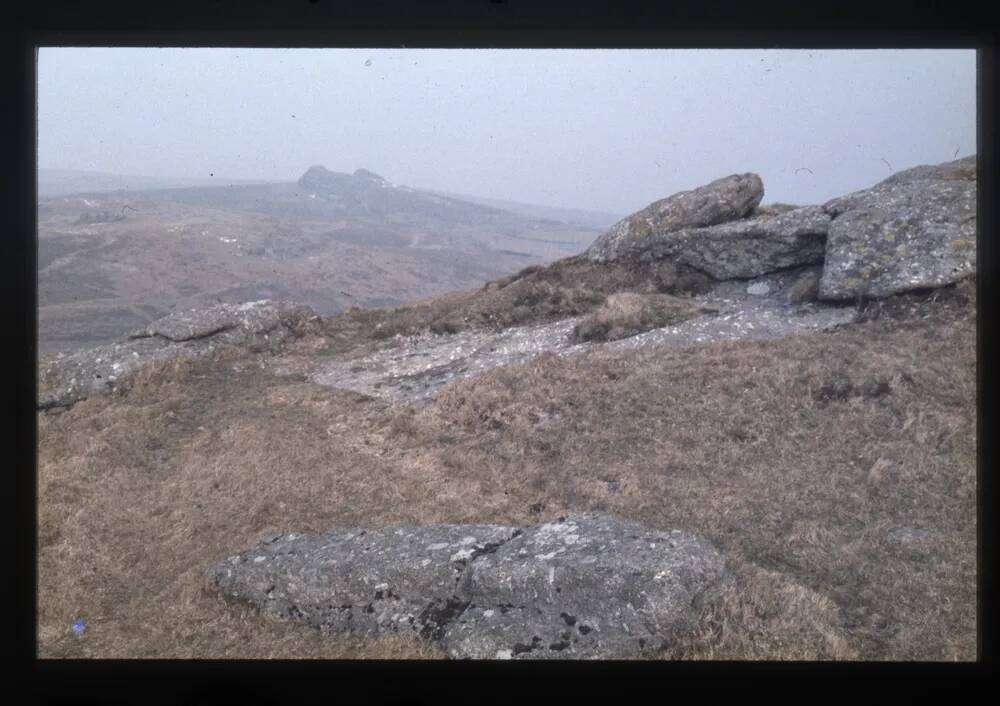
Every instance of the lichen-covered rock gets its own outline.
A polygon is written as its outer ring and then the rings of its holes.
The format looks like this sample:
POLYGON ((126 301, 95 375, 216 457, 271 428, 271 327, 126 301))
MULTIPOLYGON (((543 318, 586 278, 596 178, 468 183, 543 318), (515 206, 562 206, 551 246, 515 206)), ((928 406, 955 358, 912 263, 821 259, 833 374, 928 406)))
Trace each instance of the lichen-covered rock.
POLYGON ((140 369, 153 363, 174 359, 190 359, 205 355, 224 345, 244 348, 254 352, 277 351, 288 338, 300 332, 315 315, 308 307, 281 302, 272 302, 264 300, 240 305, 225 305, 176 313, 153 322, 147 327, 116 343, 49 358, 40 362, 38 409, 65 408, 92 395, 111 391, 121 387, 140 369))
POLYGON ((922 181, 939 181, 944 180, 977 181, 977 156, 973 155, 964 158, 935 165, 922 165, 898 172, 885 179, 881 184, 911 184, 922 181))
POLYGON ((344 633, 410 632, 440 645, 454 658, 625 658, 653 652, 693 627, 703 605, 719 594, 729 577, 722 558, 709 544, 687 533, 656 531, 610 515, 585 513, 522 529, 489 525, 445 525, 395 526, 375 530, 347 529, 316 535, 284 535, 207 568, 209 583, 230 596, 253 603, 270 615, 307 622, 328 634, 344 633))
POLYGON ((470 601, 461 583, 468 563, 512 538, 518 530, 494 525, 421 525, 366 529, 343 529, 316 535, 287 534, 212 566, 207 572, 212 584, 227 595, 253 603, 272 616, 301 620, 328 633, 353 632, 362 634, 409 631, 427 639, 439 639, 444 627, 467 607, 470 601))
POLYGON ((307 306, 261 300, 237 305, 225 304, 202 309, 196 309, 174 313, 153 322, 146 327, 130 335, 131 339, 158 336, 177 342, 200 339, 227 332, 224 338, 229 343, 270 343, 271 337, 261 338, 266 334, 279 331, 285 324, 309 317, 313 313, 307 306))
POLYGON ((725 177, 693 190, 681 192, 656 202, 620 221, 593 243, 587 251, 587 257, 593 262, 611 262, 630 257, 637 257, 654 246, 662 239, 677 230, 709 226, 745 217, 758 206, 763 196, 763 183, 757 174, 748 173, 725 177))
POLYGON ((482 658, 626 658, 652 654, 693 628, 703 606, 717 598, 728 576, 722 557, 703 540, 684 532, 655 530, 612 516, 587 513, 529 528, 519 536, 469 565, 467 592, 474 603, 444 632, 443 645, 453 657, 482 658))
POLYGON ((894 175, 873 187, 828 202, 823 208, 833 219, 828 232, 823 272, 818 297, 827 300, 847 300, 862 297, 880 298, 909 290, 944 286, 975 274, 976 264, 976 167, 975 156, 939 165, 916 167, 894 175))
POLYGON ((832 218, 817 206, 808 206, 773 215, 763 215, 702 228, 680 230, 663 236, 643 254, 643 258, 660 259, 667 258, 706 273, 717 280, 758 277, 764 274, 788 268, 821 263, 824 258, 826 236, 832 218))
POLYGON ((118 390, 142 368, 153 363, 173 359, 194 357, 199 351, 192 345, 168 345, 164 338, 146 338, 138 340, 131 340, 79 351, 66 355, 62 354, 40 361, 39 370, 39 383, 37 407, 42 410, 66 408, 89 397, 118 390))

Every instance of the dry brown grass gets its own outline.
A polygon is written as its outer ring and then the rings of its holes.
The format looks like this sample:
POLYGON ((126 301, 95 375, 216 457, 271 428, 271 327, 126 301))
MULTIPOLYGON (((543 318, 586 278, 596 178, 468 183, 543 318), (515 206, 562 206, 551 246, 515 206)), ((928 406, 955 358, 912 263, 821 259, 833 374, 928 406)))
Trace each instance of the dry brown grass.
POLYGON ((398 522, 488 522, 529 524, 577 510, 605 510, 660 528, 680 528, 700 533, 721 549, 736 574, 726 599, 705 614, 698 632, 663 656, 684 659, 975 659, 975 328, 971 305, 919 302, 914 313, 879 316, 837 332, 754 343, 718 343, 683 349, 543 358, 452 384, 432 405, 394 406, 359 395, 272 376, 254 367, 237 373, 224 357, 151 372, 123 397, 85 401, 59 416, 39 416, 39 654, 44 657, 441 657, 432 648, 396 638, 326 641, 304 626, 276 622, 203 591, 201 568, 254 542, 267 530, 319 531, 336 526, 378 526, 398 522), (903 526, 924 531, 921 540, 902 545, 889 531, 903 526), (85 636, 74 636, 69 625, 80 616, 90 624, 85 636))
POLYGON ((709 281, 705 275, 666 262, 593 264, 580 255, 557 261, 546 266, 531 266, 515 274, 489 283, 477 291, 458 292, 391 309, 377 310, 353 310, 327 319, 323 325, 333 353, 368 350, 378 342, 398 335, 407 336, 429 331, 439 334, 455 333, 470 328, 501 328, 547 322, 588 313, 600 307, 609 295, 620 292, 688 294, 704 290, 709 281))
POLYGON ((629 337, 643 332, 677 323, 713 311, 707 308, 696 306, 692 302, 665 294, 639 294, 632 292, 621 292, 609 296, 601 307, 587 316, 574 327, 571 338, 576 341, 609 341, 629 337))

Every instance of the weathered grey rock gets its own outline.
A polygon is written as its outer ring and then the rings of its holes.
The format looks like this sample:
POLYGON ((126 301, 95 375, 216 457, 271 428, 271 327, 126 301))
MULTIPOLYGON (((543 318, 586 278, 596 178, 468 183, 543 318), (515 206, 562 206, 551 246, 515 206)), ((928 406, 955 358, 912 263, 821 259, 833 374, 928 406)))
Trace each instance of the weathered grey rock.
POLYGON ((977 156, 973 155, 964 158, 935 165, 921 165, 893 174, 881 183, 885 184, 910 184, 922 181, 937 181, 946 180, 973 181, 977 180, 977 156))
POLYGON ((717 280, 757 277, 770 272, 823 262, 826 238, 831 219, 819 206, 808 206, 770 216, 758 216, 704 228, 684 229, 662 236, 643 254, 643 258, 660 259, 668 258, 678 263, 688 265, 708 274, 717 280))
POLYGON ((362 634, 411 631, 427 639, 439 639, 444 627, 467 607, 469 600, 461 584, 467 565, 482 553, 490 552, 516 534, 516 529, 491 525, 425 525, 364 529, 343 529, 316 535, 285 535, 210 567, 208 573, 211 583, 228 595, 252 603, 274 617, 298 619, 330 633, 353 632, 362 634))
POLYGON ((693 628, 703 606, 718 597, 728 576, 722 557, 705 541, 681 531, 658 531, 612 516, 589 512, 526 529, 523 534, 469 565, 467 590, 473 604, 445 630, 442 643, 453 657, 490 658, 627 658, 655 652, 693 628))
MULTIPOLYGON (((130 335, 130 339, 158 336, 177 342, 199 339, 225 332, 231 332, 226 338, 229 342, 238 343, 255 341, 256 337, 280 329, 283 322, 308 316, 311 312, 307 307, 287 303, 262 300, 237 305, 225 304, 202 309, 196 309, 174 313, 153 322, 146 327, 130 335)), ((270 341, 269 336, 263 341, 270 341)))
POLYGON ((174 359, 190 359, 205 355, 224 345, 242 347, 254 352, 277 351, 290 336, 296 335, 315 314, 308 307, 281 302, 271 302, 266 300, 239 305, 225 305, 173 314, 152 323, 146 328, 117 343, 50 358, 40 363, 38 409, 67 407, 94 394, 105 393, 121 387, 140 369, 154 363, 174 359))
POLYGON ((678 230, 714 225, 746 216, 758 206, 763 196, 763 183, 757 174, 748 173, 725 177, 693 190, 681 192, 656 202, 620 221, 593 243, 587 251, 588 258, 595 262, 611 262, 624 258, 638 256, 655 245, 664 237, 678 230))
POLYGON ((721 557, 709 544, 685 532, 659 532, 610 515, 585 513, 522 529, 489 525, 394 526, 376 530, 346 529, 322 534, 281 536, 207 568, 209 582, 228 595, 250 602, 273 616, 304 621, 329 634, 343 633, 410 632, 439 644, 454 658, 623 658, 653 651, 692 628, 704 603, 715 599, 730 576, 721 557))
POLYGON ((914 289, 944 286, 974 274, 976 266, 976 183, 975 156, 939 165, 916 167, 894 175, 873 187, 828 202, 823 208, 834 219, 829 227, 819 298, 829 300, 844 300, 865 297, 879 298, 914 289))

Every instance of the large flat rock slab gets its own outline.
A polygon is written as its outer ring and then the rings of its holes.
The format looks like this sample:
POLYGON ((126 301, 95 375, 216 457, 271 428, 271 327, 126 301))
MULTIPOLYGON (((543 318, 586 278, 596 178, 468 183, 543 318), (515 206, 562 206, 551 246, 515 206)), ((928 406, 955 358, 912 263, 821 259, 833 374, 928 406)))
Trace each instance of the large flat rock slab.
POLYGON ((584 317, 574 317, 549 323, 510 328, 502 331, 468 330, 453 334, 436 335, 431 333, 399 338, 380 350, 350 360, 322 361, 306 357, 279 356, 269 363, 278 374, 302 374, 315 383, 394 401, 427 400, 437 395, 446 385, 502 366, 526 362, 547 353, 563 356, 576 355, 599 347, 611 351, 648 347, 686 347, 719 341, 762 340, 829 329, 853 321, 855 312, 849 307, 811 302, 789 303, 789 292, 804 272, 818 277, 818 268, 798 268, 747 280, 720 282, 708 293, 691 298, 691 304, 714 312, 611 342, 575 342, 572 332, 584 317))
POLYGON ((364 634, 408 632, 440 645, 454 658, 497 659, 520 658, 626 658, 652 654, 693 628, 703 608, 720 595, 730 577, 723 558, 707 541, 684 531, 662 531, 602 513, 579 513, 525 529, 488 525, 432 525, 336 530, 317 535, 283 535, 207 568, 209 583, 227 595, 254 604, 268 615, 305 622, 331 635, 348 632, 364 634))
POLYGON ((620 221, 595 241, 586 252, 592 262, 612 262, 627 258, 641 256, 643 252, 655 247, 672 233, 681 229, 709 226, 745 217, 758 206, 763 196, 763 182, 757 174, 747 173, 728 176, 691 190, 680 192, 655 202, 620 221))
POLYGON ((819 293, 820 299, 847 300, 862 297, 881 298, 909 290, 944 286, 976 274, 976 165, 975 156, 940 165, 918 167, 898 173, 871 188, 830 201, 822 207, 833 219, 828 232, 824 264, 819 293))

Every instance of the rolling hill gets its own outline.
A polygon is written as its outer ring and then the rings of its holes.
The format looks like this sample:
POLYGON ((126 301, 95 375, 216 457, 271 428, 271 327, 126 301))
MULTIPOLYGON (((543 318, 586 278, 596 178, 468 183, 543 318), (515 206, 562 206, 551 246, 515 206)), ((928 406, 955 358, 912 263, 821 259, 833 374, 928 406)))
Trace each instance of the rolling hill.
MULTIPOLYGON (((364 169, 344 175, 318 166, 310 168, 297 182, 261 184, 232 183, 222 186, 192 186, 106 191, 119 177, 101 175, 72 182, 78 193, 38 199, 39 347, 43 353, 105 343, 177 308, 284 296, 309 304, 326 315, 350 308, 394 305, 457 289, 469 289, 532 264, 545 263, 580 251, 599 234, 595 228, 534 217, 394 184, 364 169)), ((40 184, 52 175, 40 172, 40 184)), ((53 193, 51 183, 40 193, 53 193)))

